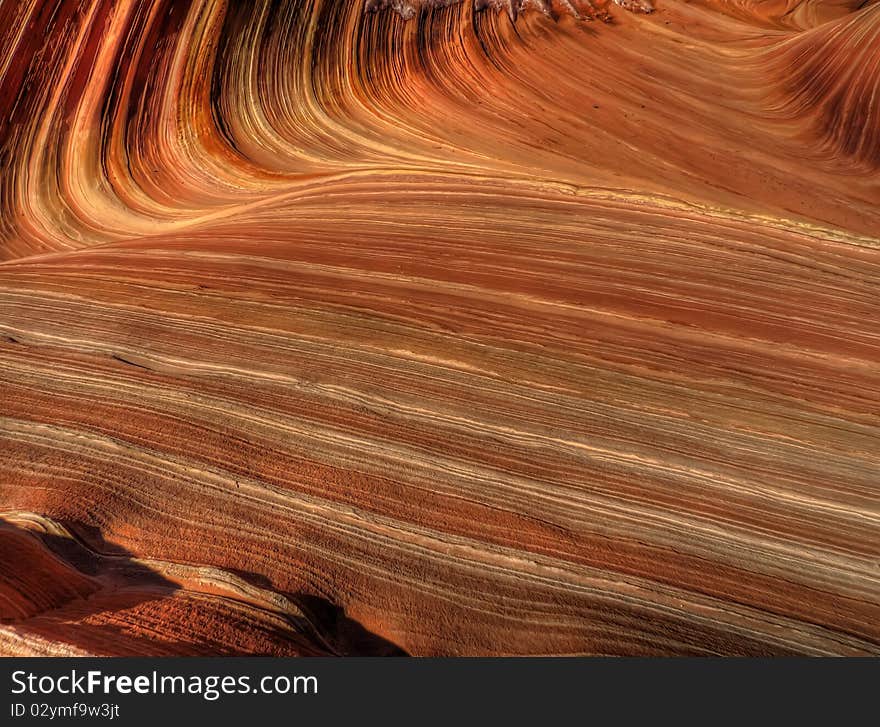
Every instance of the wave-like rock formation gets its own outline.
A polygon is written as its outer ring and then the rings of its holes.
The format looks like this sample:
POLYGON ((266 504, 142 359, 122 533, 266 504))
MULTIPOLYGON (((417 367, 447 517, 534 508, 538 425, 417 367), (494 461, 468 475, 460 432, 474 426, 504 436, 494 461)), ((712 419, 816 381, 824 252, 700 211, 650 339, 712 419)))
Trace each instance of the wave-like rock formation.
POLYGON ((654 5, 610 2, 377 2, 358 0, 22 0, 0 4, 0 613, 0 652, 11 654, 741 654, 880 654, 880 4, 840 0, 658 0, 654 5))

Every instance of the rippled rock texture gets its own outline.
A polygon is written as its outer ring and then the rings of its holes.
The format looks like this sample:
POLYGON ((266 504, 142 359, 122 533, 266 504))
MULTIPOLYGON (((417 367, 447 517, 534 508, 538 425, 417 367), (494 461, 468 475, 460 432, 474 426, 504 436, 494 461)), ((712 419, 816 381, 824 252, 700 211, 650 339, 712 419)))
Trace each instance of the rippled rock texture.
POLYGON ((333 0, 13 0, 0 4, 0 636, 6 654, 879 654, 880 632, 880 4, 830 0, 657 0, 656 5, 605 2, 372 2, 333 0))

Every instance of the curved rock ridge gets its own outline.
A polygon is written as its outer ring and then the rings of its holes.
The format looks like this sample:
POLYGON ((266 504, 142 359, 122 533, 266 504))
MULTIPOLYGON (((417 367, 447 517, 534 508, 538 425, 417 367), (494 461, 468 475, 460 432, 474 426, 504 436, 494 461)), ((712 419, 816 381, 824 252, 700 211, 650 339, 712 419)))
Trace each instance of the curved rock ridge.
POLYGON ((875 4, 780 42, 768 55, 768 66, 778 70, 786 95, 783 107, 785 113, 793 119, 808 119, 811 123, 809 137, 823 141, 829 157, 844 157, 874 173, 880 168, 880 33, 880 4, 875 4))
MULTIPOLYGON (((555 20, 562 14, 567 14, 582 20, 592 20, 598 18, 611 23, 612 17, 604 7, 609 1, 603 0, 597 4, 589 0, 470 0, 475 13, 488 9, 504 10, 514 23, 522 11, 536 10, 555 20)), ((442 8, 462 2, 465 0, 365 0, 364 7, 369 13, 391 8, 406 20, 413 19, 420 10, 442 8)), ((621 7, 634 12, 651 13, 655 8, 650 0, 610 0, 621 7)))
POLYGON ((698 0, 716 10, 745 21, 751 26, 775 28, 790 30, 805 30, 859 11, 876 3, 878 0, 698 0))
POLYGON ((356 0, 23 0, 0 9, 0 654, 551 655, 880 655, 880 145, 878 107, 880 4, 836 1, 661 0, 651 13, 613 3, 379 2, 356 0))

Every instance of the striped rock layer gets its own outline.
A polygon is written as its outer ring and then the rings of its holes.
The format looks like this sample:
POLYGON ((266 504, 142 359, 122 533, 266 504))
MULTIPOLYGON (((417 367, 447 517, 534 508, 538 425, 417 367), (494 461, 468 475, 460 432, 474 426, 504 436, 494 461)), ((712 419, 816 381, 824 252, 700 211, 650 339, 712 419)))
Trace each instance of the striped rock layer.
POLYGON ((8 654, 609 654, 880 654, 880 4, 844 0, 661 0, 654 8, 606 3, 364 3, 359 0, 18 0, 0 5, 0 652, 8 654))

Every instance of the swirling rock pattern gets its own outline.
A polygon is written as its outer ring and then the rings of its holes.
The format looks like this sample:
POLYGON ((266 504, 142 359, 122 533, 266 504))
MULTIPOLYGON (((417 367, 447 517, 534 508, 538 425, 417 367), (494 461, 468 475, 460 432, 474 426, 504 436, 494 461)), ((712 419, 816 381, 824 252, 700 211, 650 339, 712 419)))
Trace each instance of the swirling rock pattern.
POLYGON ((365 3, 360 0, 17 0, 0 4, 0 471, 0 651, 13 654, 880 654, 880 92, 880 4, 839 1, 658 0, 656 6, 606 3, 365 3))

